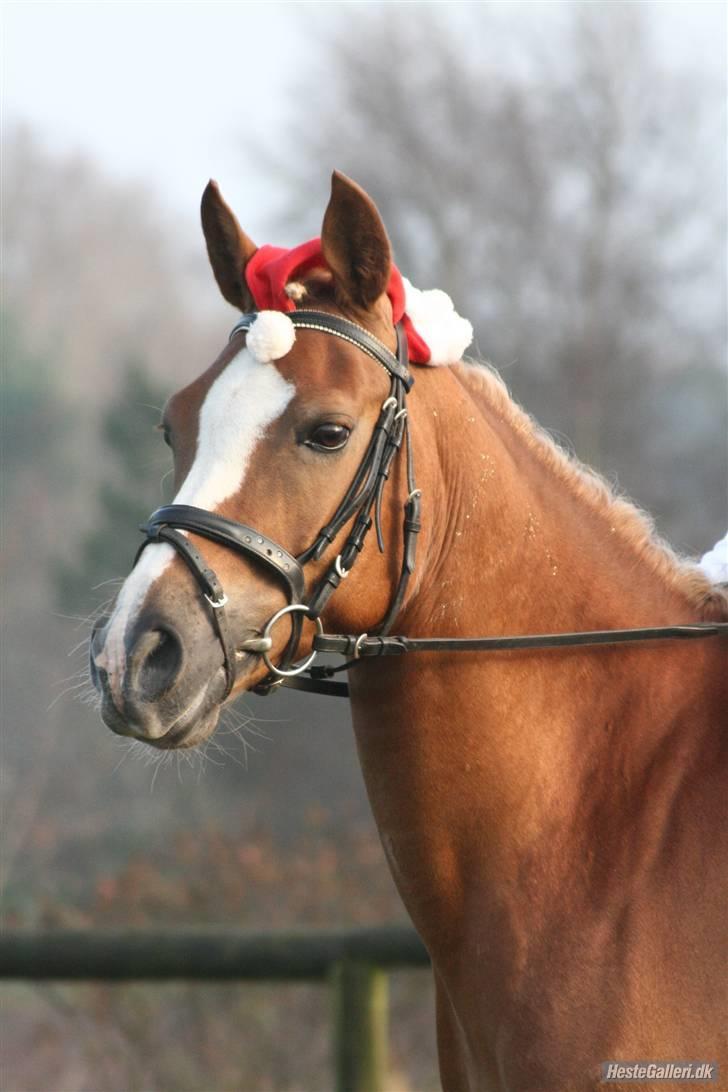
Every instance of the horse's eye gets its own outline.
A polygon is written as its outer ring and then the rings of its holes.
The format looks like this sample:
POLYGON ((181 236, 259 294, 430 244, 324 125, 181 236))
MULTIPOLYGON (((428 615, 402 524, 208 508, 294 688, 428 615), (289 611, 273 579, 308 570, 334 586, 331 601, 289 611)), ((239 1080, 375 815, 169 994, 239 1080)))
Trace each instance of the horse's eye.
POLYGON ((333 423, 325 423, 316 427, 304 443, 317 450, 329 452, 342 449, 346 445, 352 429, 344 425, 333 423))

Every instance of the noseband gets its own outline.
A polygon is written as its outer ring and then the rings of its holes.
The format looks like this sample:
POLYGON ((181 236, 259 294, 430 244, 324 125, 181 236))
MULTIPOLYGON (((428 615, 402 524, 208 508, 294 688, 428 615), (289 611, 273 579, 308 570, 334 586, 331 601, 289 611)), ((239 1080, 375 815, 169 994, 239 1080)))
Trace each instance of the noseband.
MULTIPOLYGON (((386 370, 390 377, 390 392, 382 406, 366 451, 348 489, 328 523, 322 527, 313 543, 297 557, 256 529, 193 506, 172 504, 157 509, 141 528, 145 536, 136 558, 151 543, 167 542, 175 549, 200 586, 222 649, 226 684, 223 701, 235 685, 237 652, 261 653, 269 673, 254 691, 263 695, 279 684, 293 685, 293 680, 309 669, 316 652, 298 664, 294 662, 304 615, 316 622, 319 638, 324 632, 319 618, 332 594, 350 573, 374 523, 380 552, 384 550, 381 522, 382 497, 392 462, 406 438, 408 494, 403 507, 403 560, 398 584, 384 619, 377 628, 378 635, 387 634, 403 602, 408 581, 415 565, 416 537, 420 527, 420 493, 415 484, 413 456, 407 428, 406 395, 413 383, 408 367, 407 339, 401 327, 397 327, 397 355, 363 328, 345 318, 322 312, 302 310, 287 314, 294 327, 328 333, 358 347, 386 370), (228 600, 219 578, 183 532, 190 532, 222 545, 268 568, 285 588, 288 604, 269 619, 260 635, 235 646, 225 610, 228 600), (352 516, 355 520, 343 547, 306 602, 304 565, 320 559, 352 516), (271 629, 287 613, 291 618, 291 635, 278 666, 273 664, 268 655, 272 647, 271 629)), ((300 678, 296 680, 297 687, 341 695, 345 689, 342 684, 300 678)), ((247 313, 240 318, 229 336, 249 330, 258 313, 247 313)))

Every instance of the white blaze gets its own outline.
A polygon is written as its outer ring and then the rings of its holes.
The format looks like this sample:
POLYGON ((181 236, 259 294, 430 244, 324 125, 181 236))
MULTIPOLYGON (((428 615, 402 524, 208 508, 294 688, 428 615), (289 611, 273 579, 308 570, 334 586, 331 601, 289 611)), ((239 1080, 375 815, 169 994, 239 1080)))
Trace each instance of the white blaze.
POLYGON ((214 511, 219 504, 239 490, 242 484, 252 452, 268 425, 281 415, 295 393, 295 387, 283 379, 273 364, 261 365, 245 348, 227 366, 211 387, 200 410, 197 450, 195 460, 174 502, 192 505, 214 511))
MULTIPOLYGON (((268 425, 281 415, 295 393, 295 387, 284 379, 273 365, 260 363, 244 348, 226 367, 210 388, 200 410, 196 455, 192 466, 173 503, 192 505, 212 511, 241 487, 254 449, 268 425)), ((175 550, 165 543, 148 546, 120 591, 109 627, 104 650, 97 663, 108 672, 112 691, 117 699, 124 668, 124 635, 152 586, 175 557, 175 550)))

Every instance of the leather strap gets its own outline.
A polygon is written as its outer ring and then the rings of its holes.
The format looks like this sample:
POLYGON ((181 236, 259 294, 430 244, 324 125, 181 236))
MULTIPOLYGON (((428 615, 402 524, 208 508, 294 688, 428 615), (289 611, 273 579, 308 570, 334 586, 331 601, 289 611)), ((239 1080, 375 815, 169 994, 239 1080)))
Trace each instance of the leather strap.
POLYGON ((297 676, 285 678, 280 683, 281 688, 292 689, 309 693, 315 693, 333 697, 349 698, 349 685, 344 682, 339 682, 326 678, 301 674, 297 676))
POLYGON ((225 609, 227 598, 215 573, 206 563, 203 557, 192 543, 175 529, 165 525, 155 525, 153 536, 145 529, 147 537, 137 553, 137 559, 145 547, 154 542, 162 541, 170 544, 182 559, 200 585, 209 605, 213 626, 223 651, 223 664, 226 682, 224 697, 229 695, 235 683, 235 645, 231 634, 225 609))
POLYGON ((694 639, 728 636, 728 623, 697 623, 662 627, 650 627, 621 630, 592 631, 537 635, 469 638, 411 638, 403 636, 390 636, 316 635, 313 644, 315 649, 322 653, 333 653, 356 659, 421 652, 505 651, 644 642, 657 640, 694 639))
MULTIPOLYGON (((287 317, 297 329, 307 329, 325 332, 349 342, 369 355, 391 374, 397 376, 404 384, 407 391, 411 389, 414 380, 407 366, 378 339, 363 327, 343 317, 313 310, 302 309, 287 313, 287 317)), ((256 319, 258 312, 243 314, 231 331, 230 338, 242 330, 247 331, 256 319)))
POLYGON ((292 603, 302 602, 304 596, 305 582, 303 571, 297 559, 276 542, 253 528, 193 506, 172 504, 157 509, 141 529, 152 540, 159 536, 159 528, 170 526, 193 532, 260 561, 274 569, 287 585, 292 603))

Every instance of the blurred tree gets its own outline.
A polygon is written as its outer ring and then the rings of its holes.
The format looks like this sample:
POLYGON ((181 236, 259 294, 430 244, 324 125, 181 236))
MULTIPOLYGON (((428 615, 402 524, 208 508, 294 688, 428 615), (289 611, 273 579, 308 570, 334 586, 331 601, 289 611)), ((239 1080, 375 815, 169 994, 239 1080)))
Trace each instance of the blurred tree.
POLYGON ((163 502, 163 492, 167 474, 159 482, 159 470, 170 467, 171 459, 165 456, 161 438, 157 429, 164 395, 139 362, 129 362, 125 368, 119 392, 103 417, 102 439, 111 460, 110 472, 99 487, 97 497, 97 517, 92 528, 79 545, 72 562, 60 562, 56 569, 56 586, 61 605, 68 610, 89 604, 95 590, 129 571, 135 550, 141 542, 137 527, 149 513, 163 502))
POLYGON ((438 5, 420 7, 380 5, 352 31, 347 16, 319 37, 334 74, 324 86, 306 85, 307 114, 317 121, 306 129, 305 145, 292 131, 284 166, 292 196, 286 220, 319 232, 320 217, 308 195, 321 189, 322 165, 336 165, 365 186, 377 201, 393 238, 397 263, 419 287, 443 286, 476 327, 476 349, 502 369, 515 394, 545 425, 571 438, 580 457, 596 465, 657 512, 661 524, 684 548, 704 549, 726 525, 721 486, 726 468, 726 397, 715 399, 716 377, 725 357, 725 218, 723 95, 685 74, 665 72, 652 51, 640 10, 634 5, 564 5, 561 22, 544 35, 540 18, 500 25, 492 8, 475 4, 446 15, 438 5), (684 450, 695 452, 685 493, 664 488, 685 477, 684 450), (689 374, 692 396, 686 405, 674 373, 689 374), (664 444, 664 432, 678 427, 679 443, 664 444))
POLYGON ((13 311, 4 308, 0 314, 2 346, 3 395, 0 401, 0 459, 3 469, 2 510, 2 549, 6 574, 23 563, 36 566, 34 578, 24 589, 23 596, 26 605, 37 606, 46 586, 41 569, 48 539, 51 535, 56 511, 49 499, 58 488, 62 488, 68 469, 68 441, 74 422, 74 411, 65 401, 58 387, 55 368, 49 358, 31 350, 18 317, 13 311))
POLYGON ((0 780, 0 797, 4 818, 2 883, 7 884, 36 817, 48 780, 54 744, 52 732, 38 731, 36 717, 52 721, 37 694, 49 683, 48 659, 57 640, 57 630, 47 612, 49 586, 47 566, 48 544, 58 542, 58 509, 52 500, 64 488, 72 463, 68 446, 77 414, 59 390, 54 359, 29 349, 25 330, 16 313, 5 306, 0 315, 2 338, 2 398, 0 402, 0 460, 2 472, 0 527, 1 536, 3 625, 4 629, 1 700, 3 731, 2 776, 0 780), (24 738, 13 732, 13 726, 27 717, 35 730, 24 738))
POLYGON ((58 438, 63 430, 62 425, 54 411, 57 395, 49 362, 29 350, 23 339, 16 315, 4 309, 0 312, 0 323, 2 327, 3 395, 0 410, 2 417, 2 457, 6 484, 12 488, 17 474, 24 469, 28 469, 33 461, 51 453, 53 441, 58 438))
MULTIPOLYGON (((115 181, 101 167, 77 153, 53 150, 28 126, 10 125, 3 136, 0 288, 4 310, 2 355, 4 374, 3 464, 5 469, 3 555, 6 576, 3 598, 6 667, 2 690, 2 713, 7 729, 4 759, 13 764, 9 780, 19 801, 28 796, 25 779, 42 764, 34 745, 54 733, 55 720, 63 722, 64 752, 52 774, 56 802, 68 790, 62 764, 74 769, 78 752, 87 751, 94 717, 58 695, 74 692, 67 653, 79 643, 79 631, 56 613, 59 597, 71 615, 87 614, 93 603, 91 584, 127 572, 136 542, 135 522, 156 504, 155 475, 140 434, 125 467, 108 467, 117 457, 100 434, 102 410, 110 404, 123 378, 125 361, 141 359, 169 390, 200 370, 219 346, 220 327, 207 322, 204 291, 193 285, 186 251, 162 202, 144 186, 115 181), (110 472, 108 487, 139 497, 138 512, 124 511, 117 525, 105 529, 108 564, 101 563, 101 546, 86 576, 87 557, 79 560, 77 544, 92 539, 99 482, 110 472), (79 723, 90 731, 84 742, 79 735, 79 723)), ((219 297, 200 248, 197 268, 205 274, 204 287, 219 308, 219 297)), ((138 397, 127 388, 129 401, 161 403, 163 397, 140 382, 138 397)), ((138 405, 124 406, 122 416, 142 432, 138 405)), ((158 465, 166 467, 163 445, 158 441, 158 465)))
MULTIPOLYGON (((10 126, 3 140, 2 175, 2 296, 21 322, 29 349, 56 360, 58 386, 83 406, 105 405, 118 384, 115 363, 140 354, 154 373, 176 381, 182 366, 197 370, 212 358, 219 341, 219 320, 214 328, 205 313, 205 306, 219 308, 219 299, 200 244, 192 262, 170 213, 149 185, 118 182, 81 154, 55 154, 26 126, 10 126)), ((189 211, 194 223, 197 211, 189 211)))
MULTIPOLYGON (((216 825, 242 831, 259 822, 282 844, 300 840, 302 816, 315 799, 332 808, 342 832, 364 816, 372 829, 346 710, 315 697, 303 704, 292 694, 238 702, 203 753, 177 753, 163 764, 148 766, 152 752, 139 753, 102 726, 88 683, 88 612, 116 590, 113 585, 93 592, 93 585, 127 573, 141 537, 135 527, 164 497, 158 483, 171 461, 155 426, 165 395, 199 372, 220 348, 222 303, 200 242, 195 251, 201 282, 193 293, 185 253, 159 198, 109 177, 98 164, 48 148, 36 134, 9 129, 3 145, 2 265, 4 402, 3 406, 3 673, 0 696, 3 737, 0 801, 4 817, 1 913, 21 913, 28 926, 41 922, 45 906, 68 899, 67 925, 82 924, 76 899, 95 886, 96 876, 121 869, 130 855, 168 846, 172 835, 216 825)), ((15 1055, 27 1087, 76 1087, 59 1076, 65 1045, 40 1064, 47 1077, 28 1084, 28 1058, 41 1053, 19 1045, 15 1055)), ((109 1083, 124 1088, 143 1085, 155 1048, 146 1046, 131 1071, 109 1083)), ((219 885, 213 880, 189 917, 199 922, 215 920, 219 885)), ((169 1053, 169 1068, 157 1083, 181 1089, 170 1068, 184 1064, 189 1087, 201 1087, 198 1071, 169 1053)), ((103 1030, 118 1025, 101 1017, 90 1038, 101 1054, 108 1042, 103 1030)), ((38 1008, 16 1043, 38 1043, 38 1008)), ((220 1008, 212 1005, 200 1024, 219 1027, 220 1008)), ((353 875, 346 882, 355 903, 362 900, 353 875)), ((250 921, 255 919, 256 885, 251 886, 250 921)), ((73 1040, 75 1014, 62 1041, 73 1040)), ((302 1040, 309 1036, 311 1026, 300 1022, 302 1040)), ((260 909, 260 924, 268 917, 267 902, 260 909)), ((288 906, 281 887, 280 916, 288 906)), ((132 1058, 133 1037, 122 1055, 132 1058)), ((260 1086, 248 1069, 249 1087, 260 1086)), ((139 1014, 139 1028, 152 1025, 139 1014)))

